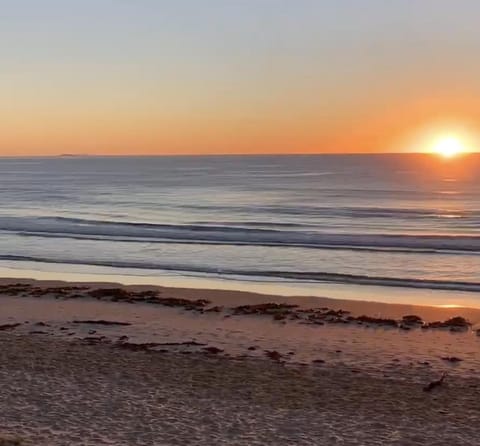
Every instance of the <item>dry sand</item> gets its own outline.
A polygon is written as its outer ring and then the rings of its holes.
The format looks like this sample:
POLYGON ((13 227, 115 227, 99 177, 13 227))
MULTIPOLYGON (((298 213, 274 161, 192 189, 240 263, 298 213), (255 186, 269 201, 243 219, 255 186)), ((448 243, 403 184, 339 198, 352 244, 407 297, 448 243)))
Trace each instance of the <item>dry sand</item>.
MULTIPOLYGON (((290 322, 285 324, 257 316, 225 317, 224 313, 200 314, 151 305, 43 298, 0 296, 0 324, 22 323, 14 329, 0 332, 0 435, 20 435, 27 445, 390 445, 480 445, 480 380, 476 375, 480 368, 479 339, 472 331, 457 333, 439 330, 413 330, 406 332, 396 329, 335 325, 311 326, 290 322), (128 335, 130 342, 179 343, 148 351, 132 351, 118 346, 117 338, 128 335), (129 326, 102 326, 72 323, 81 319, 103 319, 129 322, 129 326), (428 393, 423 391, 423 385, 440 377, 445 370, 448 374, 443 385, 428 393), (205 354, 202 346, 188 346, 181 343, 190 341, 224 349, 220 355, 205 354), (276 350, 282 355, 282 363, 265 359, 264 350, 276 350), (103 340, 89 346, 83 338, 103 336, 103 340), (441 356, 457 356, 464 361, 449 364, 441 356)), ((327 301, 316 298, 296 298, 302 305, 349 309, 354 312, 396 317, 413 312, 427 319, 441 319, 462 313, 478 323, 479 310, 380 305, 369 303, 327 301)), ((233 305, 294 299, 232 292, 163 288, 163 296, 210 299, 214 304, 233 305)), ((56 283, 40 283, 44 286, 60 285, 56 283)))
POLYGON ((0 338, 0 378, 2 383, 0 429, 6 434, 18 434, 27 440, 25 444, 40 445, 330 445, 478 445, 480 415, 478 382, 459 378, 451 378, 438 392, 426 393, 408 378, 408 372, 401 373, 402 379, 379 379, 340 368, 289 368, 265 361, 239 361, 174 354, 149 354, 142 352, 127 352, 102 345, 86 346, 67 343, 61 340, 2 334, 0 338))

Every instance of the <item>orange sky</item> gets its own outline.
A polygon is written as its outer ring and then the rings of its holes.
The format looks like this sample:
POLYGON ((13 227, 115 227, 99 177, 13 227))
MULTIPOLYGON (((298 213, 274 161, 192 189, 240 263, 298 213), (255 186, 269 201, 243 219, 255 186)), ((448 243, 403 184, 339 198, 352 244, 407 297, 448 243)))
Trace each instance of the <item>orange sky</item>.
POLYGON ((426 0, 417 2, 367 0, 343 7, 334 1, 262 2, 247 0, 238 3, 213 0, 202 2, 124 2, 113 8, 108 2, 87 0, 73 6, 52 0, 39 3, 23 0, 21 5, 8 5, 0 21, 0 41, 3 45, 0 84, 0 155, 54 155, 63 153, 122 154, 296 153, 421 151, 428 138, 438 133, 459 131, 472 137, 470 150, 476 150, 476 134, 480 126, 480 63, 477 56, 480 40, 476 20, 480 13, 480 3, 467 0, 456 2, 426 0))

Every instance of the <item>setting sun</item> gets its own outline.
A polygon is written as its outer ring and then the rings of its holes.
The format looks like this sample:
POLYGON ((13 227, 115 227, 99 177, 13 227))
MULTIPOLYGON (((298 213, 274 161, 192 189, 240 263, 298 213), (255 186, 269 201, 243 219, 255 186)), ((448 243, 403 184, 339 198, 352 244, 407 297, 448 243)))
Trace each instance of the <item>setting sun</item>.
POLYGON ((451 158, 456 156, 467 151, 467 150, 463 143, 459 139, 455 137, 450 136, 448 137, 444 137, 438 140, 433 147, 433 152, 438 154, 446 158, 451 158))

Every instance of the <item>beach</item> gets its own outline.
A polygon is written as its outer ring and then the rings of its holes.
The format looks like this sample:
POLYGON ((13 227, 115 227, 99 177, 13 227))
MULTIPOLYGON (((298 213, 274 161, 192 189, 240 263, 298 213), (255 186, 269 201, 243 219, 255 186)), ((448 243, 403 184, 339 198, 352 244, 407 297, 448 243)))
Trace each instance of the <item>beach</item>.
POLYGON ((1 319, 0 324, 1 362, 0 435, 20 437, 25 445, 147 445, 216 444, 253 445, 257 444, 354 445, 477 445, 480 354, 476 332, 480 319, 479 309, 427 307, 336 300, 313 297, 287 297, 232 291, 166 288, 99 283, 75 283, 3 278, 0 284, 1 319), (460 316, 467 318, 471 326, 436 326, 432 321, 445 321, 460 316), (405 323, 404 315, 421 317, 422 323, 405 323), (445 375, 444 381, 427 392, 424 388, 445 375))
POLYGON ((480 1, 345 1, 174 0, 100 1, 21 0, 2 3, 0 34, 2 47, 0 162, 0 446, 480 446, 480 64, 478 60, 480 1))

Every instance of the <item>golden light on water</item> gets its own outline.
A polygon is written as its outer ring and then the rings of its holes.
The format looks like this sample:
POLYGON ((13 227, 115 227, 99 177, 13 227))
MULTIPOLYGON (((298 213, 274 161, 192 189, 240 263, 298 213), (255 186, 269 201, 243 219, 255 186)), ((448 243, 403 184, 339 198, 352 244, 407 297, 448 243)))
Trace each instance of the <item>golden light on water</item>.
POLYGON ((434 305, 437 307, 442 308, 453 308, 451 309, 458 308, 464 308, 464 306, 459 304, 442 304, 438 305, 434 305))

